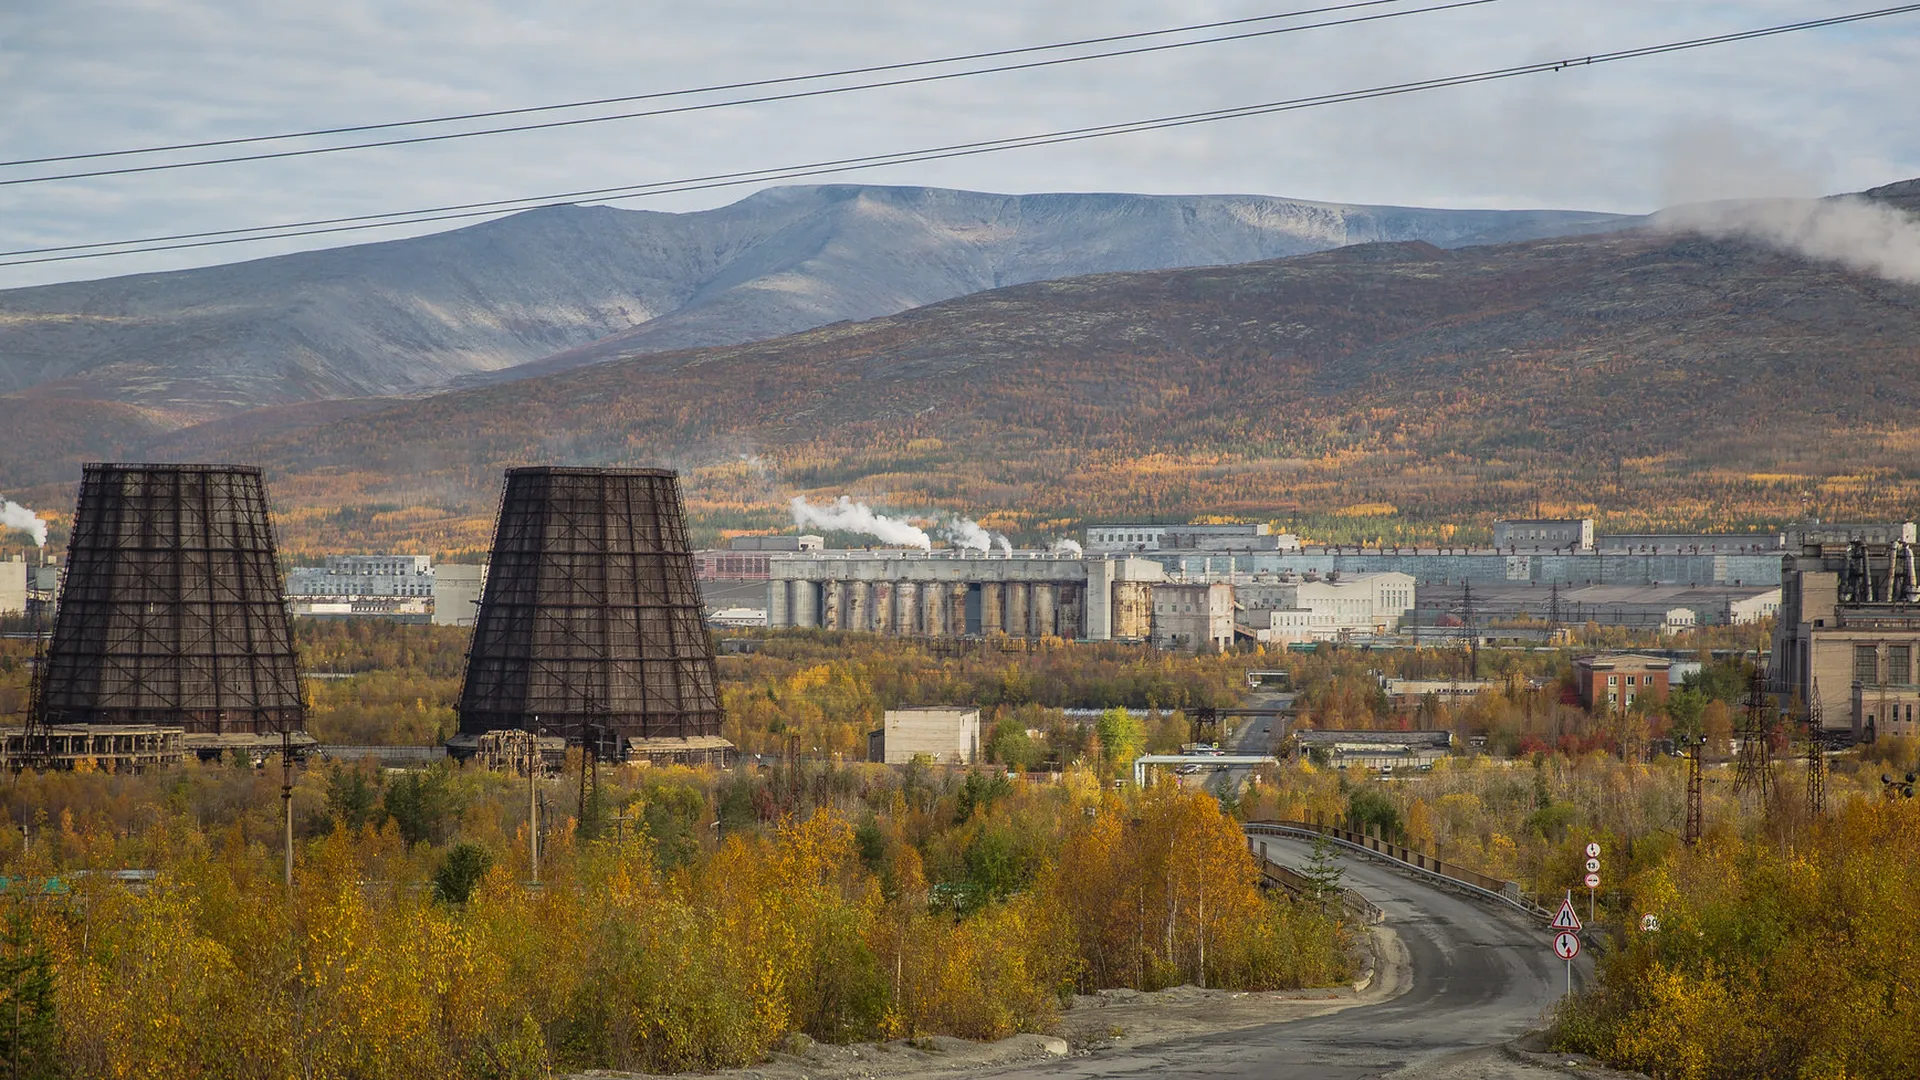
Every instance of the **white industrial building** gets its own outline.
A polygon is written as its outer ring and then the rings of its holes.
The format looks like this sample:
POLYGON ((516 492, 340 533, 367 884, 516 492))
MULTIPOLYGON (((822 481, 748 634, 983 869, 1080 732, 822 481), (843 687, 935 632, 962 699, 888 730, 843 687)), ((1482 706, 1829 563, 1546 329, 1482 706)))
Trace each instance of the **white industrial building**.
POLYGON ((433 624, 438 625, 473 626, 486 579, 487 568, 486 564, 442 564, 432 569, 433 624))
POLYGON ((346 555, 327 557, 324 567, 294 567, 288 571, 287 592, 290 598, 432 597, 434 573, 431 557, 423 555, 346 555))
POLYGON ((940 765, 965 765, 975 763, 980 755, 980 710, 957 707, 915 707, 885 711, 882 729, 869 733, 868 759, 892 765, 905 765, 918 758, 940 765))
POLYGON ((1317 580, 1258 580, 1236 587, 1238 620, 1255 640, 1265 643, 1332 641, 1394 633, 1415 604, 1415 578, 1405 573, 1387 572, 1317 580))
POLYGON ((0 615, 21 613, 26 610, 28 590, 28 564, 18 555, 11 559, 0 563, 0 615))

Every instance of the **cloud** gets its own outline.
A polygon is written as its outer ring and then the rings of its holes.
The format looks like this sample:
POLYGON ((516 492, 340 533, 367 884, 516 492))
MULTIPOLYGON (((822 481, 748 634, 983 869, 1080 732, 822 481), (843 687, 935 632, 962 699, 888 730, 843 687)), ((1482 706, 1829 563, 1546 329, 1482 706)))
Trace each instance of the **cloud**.
MULTIPOLYGON (((1247 0, 1130 0, 1096 9, 990 0, 958 6, 730 0, 702 5, 637 5, 617 0, 538 5, 508 0, 16 0, 0 24, 0 145, 16 158, 526 105, 791 74, 1264 13, 1247 0)), ((668 179, 1240 104, 1748 28, 1804 15, 1804 4, 1624 0, 1604 6, 1541 0, 1030 72, 652 120, 223 168, 0 188, 0 247, 106 240, 668 179)), ((1242 192, 1372 203, 1652 210, 1664 200, 1664 138, 1704 116, 1764 132, 1783 145, 1834 147, 1819 165, 1825 191, 1855 189, 1920 173, 1920 131, 1907 121, 1912 71, 1920 68, 1920 19, 1893 19, 1852 30, 1824 31, 1510 82, 1223 124, 857 174, 848 179, 1013 191, 1242 192)), ((448 227, 431 227, 0 271, 0 286, 193 265, 448 227)), ((679 211, 722 204, 747 193, 733 188, 628 205, 679 211)))

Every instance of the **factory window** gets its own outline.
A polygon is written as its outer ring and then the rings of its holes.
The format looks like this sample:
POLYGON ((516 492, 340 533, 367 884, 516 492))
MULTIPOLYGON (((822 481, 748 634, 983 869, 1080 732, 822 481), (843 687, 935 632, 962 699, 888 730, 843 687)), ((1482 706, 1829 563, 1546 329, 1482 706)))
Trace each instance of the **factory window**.
POLYGON ((1609 675, 1607 678, 1607 682, 1609 686, 1616 686, 1618 683, 1618 676, 1614 675, 1609 675))
POLYGON ((1896 684, 1905 685, 1911 683, 1911 648, 1907 645, 1895 645, 1889 647, 1888 655, 1889 671, 1888 682, 1896 684))
POLYGON ((1856 682, 1871 684, 1877 682, 1878 676, 1876 647, 1871 645, 1857 645, 1854 651, 1853 675, 1856 682))

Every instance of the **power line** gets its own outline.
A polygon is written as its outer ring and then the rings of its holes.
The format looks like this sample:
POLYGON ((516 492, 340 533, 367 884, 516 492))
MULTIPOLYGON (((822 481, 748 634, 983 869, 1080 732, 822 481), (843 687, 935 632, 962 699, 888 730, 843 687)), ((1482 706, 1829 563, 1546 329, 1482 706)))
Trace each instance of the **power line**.
POLYGON ((658 182, 386 213, 137 239, 0 252, 0 267, 67 261, 375 229, 480 217, 580 200, 615 201, 800 178, 1072 142, 1409 94, 1702 48, 1920 11, 1920 2, 1900 6, 1706 37, 1459 75, 1280 101, 999 139, 658 182))
MULTIPOLYGON (((130 165, 0 180, 0 187, 176 170, 422 144, 656 117, 937 82, 1238 41, 1484 5, 1498 0, 1452 0, 1436 5, 1183 41, 949 72, 636 111, 334 145, 281 150, 142 165, 130 165)), ((5 166, 155 152, 151 149, 1 163, 5 166)), ((1350 7, 1370 6, 1400 0, 1366 0, 1350 7)), ((677 96, 704 91, 676 91, 640 97, 677 96)), ((908 66, 922 66, 949 61, 925 61, 908 66)), ((1300 12, 1261 18, 1297 17, 1300 12)), ((267 136, 260 141, 301 136, 267 136)), ((445 122, 438 120, 403 122, 413 124, 445 122)), ((802 76, 797 81, 828 77, 802 76)), ((562 105, 535 109, 578 107, 562 105)))
POLYGON ((473 112, 407 120, 313 129, 267 135, 218 139, 115 150, 0 161, 0 167, 53 163, 252 144, 515 116, 805 82, 1090 46, 1230 27, 1398 3, 1404 0, 1364 0, 1332 6, 1021 47, 961 54, 915 61, 857 67, 797 76, 779 77, 509 109, 473 112))

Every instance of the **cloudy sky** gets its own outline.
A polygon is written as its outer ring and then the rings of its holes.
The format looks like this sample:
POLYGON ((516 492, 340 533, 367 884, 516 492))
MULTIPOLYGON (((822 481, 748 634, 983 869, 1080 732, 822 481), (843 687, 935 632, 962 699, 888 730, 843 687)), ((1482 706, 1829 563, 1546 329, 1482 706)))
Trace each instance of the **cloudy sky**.
MULTIPOLYGON (((700 4, 593 0, 0 0, 0 157, 7 161, 535 105, 818 72, 1298 10, 1340 0, 1110 0, 1102 4, 988 0, 708 0, 700 4)), ((0 186, 0 251, 240 227, 659 181, 1077 127, 1334 92, 1640 46, 1885 6, 1891 0, 1496 0, 1476 7, 1037 70, 536 132, 198 169, 0 186)), ((1475 207, 1571 207, 1636 212, 1702 198, 1846 191, 1920 175, 1920 12, 1852 26, 1483 85, 1052 147, 870 170, 827 179, 1024 192, 1068 190, 1261 193, 1332 201, 1475 207)), ((0 269, 0 287, 173 268, 447 227, 443 225, 0 269)), ((678 194, 617 204, 676 212, 723 204, 748 194, 747 187, 678 194)), ((0 181, 74 170, 83 163, 0 167, 0 181)), ((1429 6, 1445 0, 1394 0, 1370 11, 1429 6)))

